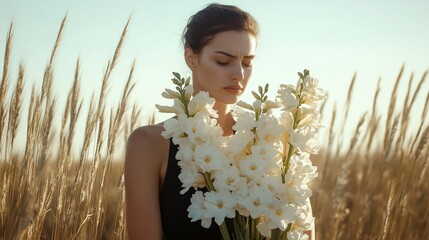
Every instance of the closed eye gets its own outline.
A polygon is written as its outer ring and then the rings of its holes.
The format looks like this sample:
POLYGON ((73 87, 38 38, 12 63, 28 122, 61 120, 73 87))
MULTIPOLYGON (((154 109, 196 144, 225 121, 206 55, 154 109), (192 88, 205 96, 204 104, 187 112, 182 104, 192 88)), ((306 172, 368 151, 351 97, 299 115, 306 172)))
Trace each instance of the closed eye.
POLYGON ((225 66, 229 64, 229 62, 216 61, 217 63, 218 64, 222 66, 225 66))
POLYGON ((252 61, 243 61, 242 64, 243 66, 248 67, 252 67, 253 63, 252 61))

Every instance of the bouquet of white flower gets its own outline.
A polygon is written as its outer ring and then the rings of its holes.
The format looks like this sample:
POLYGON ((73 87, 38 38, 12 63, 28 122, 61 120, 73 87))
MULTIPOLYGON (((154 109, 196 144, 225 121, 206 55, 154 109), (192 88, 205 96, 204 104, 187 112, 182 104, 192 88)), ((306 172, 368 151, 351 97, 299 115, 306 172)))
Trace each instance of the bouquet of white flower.
POLYGON ((165 121, 163 137, 172 139, 179 147, 176 157, 181 170, 179 177, 183 187, 182 194, 192 188, 197 189, 191 198, 188 210, 190 221, 200 221, 203 227, 208 228, 214 220, 220 227, 223 239, 231 239, 224 218, 234 218, 233 239, 308 239, 304 231, 310 228, 313 220, 308 200, 312 193, 307 184, 317 176, 316 167, 312 165, 309 156, 318 152, 316 139, 320 123, 319 106, 325 98, 325 92, 317 86, 317 80, 311 77, 308 70, 304 70, 297 85, 281 85, 275 101, 267 100, 268 85, 258 88, 258 93, 252 92, 256 100, 251 105, 240 100, 232 111, 236 122, 232 129, 236 132, 231 136, 224 136, 221 127, 217 125, 217 114, 213 107, 215 100, 209 97, 208 92, 200 92, 193 96, 193 89, 189 78, 185 80, 176 72, 172 80, 176 87, 175 91, 167 89, 162 95, 166 98, 175 100, 173 106, 155 106, 162 112, 175 113, 177 117, 165 121), (208 191, 197 190, 205 187, 208 191), (275 110, 279 111, 276 117, 275 110))

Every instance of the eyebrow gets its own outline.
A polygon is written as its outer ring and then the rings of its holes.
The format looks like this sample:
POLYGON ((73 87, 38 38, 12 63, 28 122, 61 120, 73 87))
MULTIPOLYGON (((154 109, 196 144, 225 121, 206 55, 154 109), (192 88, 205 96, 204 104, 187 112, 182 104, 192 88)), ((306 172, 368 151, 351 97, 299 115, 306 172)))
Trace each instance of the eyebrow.
MULTIPOLYGON (((214 52, 220 54, 225 55, 232 58, 236 58, 238 57, 227 52, 221 51, 216 51, 214 52)), ((244 58, 248 58, 252 59, 256 56, 254 55, 249 55, 247 56, 242 57, 244 58)))

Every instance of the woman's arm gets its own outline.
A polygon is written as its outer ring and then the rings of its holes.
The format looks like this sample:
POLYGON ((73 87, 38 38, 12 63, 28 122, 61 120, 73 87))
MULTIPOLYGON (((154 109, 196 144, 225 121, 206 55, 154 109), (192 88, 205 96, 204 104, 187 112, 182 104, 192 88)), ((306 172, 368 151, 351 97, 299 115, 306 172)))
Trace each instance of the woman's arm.
POLYGON ((130 240, 137 239, 155 239, 162 239, 162 233, 161 220, 159 208, 159 185, 160 169, 162 165, 162 155, 158 138, 161 136, 157 134, 152 125, 135 130, 128 138, 125 160, 124 173, 126 201, 126 216, 128 235, 130 240))

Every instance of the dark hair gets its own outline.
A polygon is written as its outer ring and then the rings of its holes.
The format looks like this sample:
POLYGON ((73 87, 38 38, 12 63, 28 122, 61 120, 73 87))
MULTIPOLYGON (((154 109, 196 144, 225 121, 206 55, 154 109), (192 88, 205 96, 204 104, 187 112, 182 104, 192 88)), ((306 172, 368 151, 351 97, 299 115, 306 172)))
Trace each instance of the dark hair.
POLYGON ((189 47, 193 52, 199 54, 202 48, 206 45, 213 39, 214 35, 220 32, 233 30, 236 31, 246 31, 257 37, 259 30, 256 20, 248 13, 235 6, 218 4, 211 4, 201 10, 189 18, 186 26, 183 32, 183 43, 185 48, 189 47))

